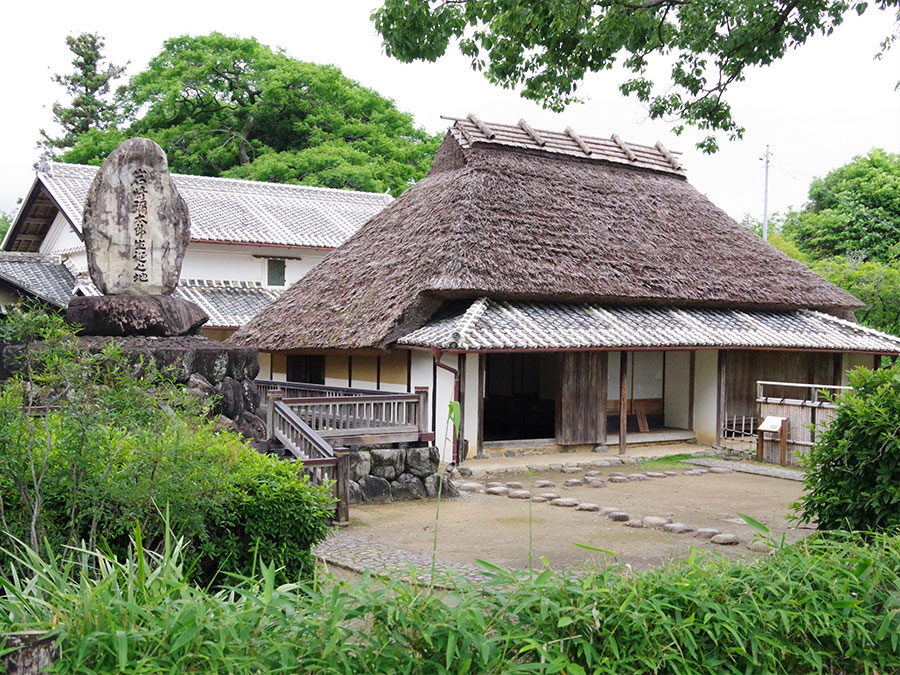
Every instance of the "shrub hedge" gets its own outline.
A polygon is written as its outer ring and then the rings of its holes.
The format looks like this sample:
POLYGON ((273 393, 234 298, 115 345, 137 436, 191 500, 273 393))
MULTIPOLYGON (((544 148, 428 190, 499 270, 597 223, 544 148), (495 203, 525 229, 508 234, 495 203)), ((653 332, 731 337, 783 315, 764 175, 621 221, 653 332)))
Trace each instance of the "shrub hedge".
POLYGON ((825 530, 900 531, 900 363, 891 368, 872 371, 861 367, 850 372, 848 381, 854 390, 843 393, 837 400, 839 404, 836 417, 811 449, 806 459, 806 492, 799 502, 803 519, 818 522, 818 527, 825 530))
POLYGON ((0 629, 55 628, 63 653, 55 672, 159 672, 463 673, 891 673, 900 672, 900 536, 875 535, 865 541, 846 534, 825 539, 816 535, 754 563, 724 561, 712 555, 699 555, 655 572, 630 574, 618 568, 573 575, 544 571, 537 575, 496 571, 492 584, 475 586, 462 579, 449 579, 456 587, 448 592, 406 581, 365 578, 354 585, 321 578, 316 584, 277 586, 274 566, 263 565, 259 574, 212 593, 183 581, 175 545, 153 560, 141 555, 122 562, 98 564, 85 553, 71 563, 45 562, 32 554, 19 566, 29 572, 5 582, 6 592, 0 595, 0 629))
POLYGON ((281 580, 294 581, 314 570, 310 549, 325 537, 330 526, 332 497, 326 490, 312 486, 295 465, 257 454, 240 436, 211 422, 207 406, 161 375, 138 377, 137 370, 111 342, 101 354, 84 353, 59 317, 31 312, 18 315, 0 329, 0 339, 37 341, 21 353, 15 374, 0 386, 0 544, 10 544, 3 531, 39 550, 46 541, 54 552, 83 541, 90 550, 99 547, 121 556, 126 551, 134 524, 139 522, 147 547, 161 546, 166 530, 166 517, 173 530, 193 542, 187 570, 204 584, 226 572, 250 574, 259 556, 277 565, 281 580))

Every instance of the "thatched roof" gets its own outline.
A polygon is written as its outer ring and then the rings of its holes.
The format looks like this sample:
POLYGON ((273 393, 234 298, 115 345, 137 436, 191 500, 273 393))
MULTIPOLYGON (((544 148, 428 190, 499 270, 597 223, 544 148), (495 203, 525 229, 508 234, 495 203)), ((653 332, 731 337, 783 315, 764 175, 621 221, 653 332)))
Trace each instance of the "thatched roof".
MULTIPOLYGON (((676 161, 664 164, 647 156, 631 163, 623 149, 619 160, 598 152, 578 154, 489 136, 470 119, 457 122, 445 138, 428 176, 396 200, 237 333, 231 340, 267 350, 386 348, 403 335, 421 326, 445 299, 486 297, 501 299, 594 302, 610 305, 645 305, 770 310, 816 309, 843 315, 860 302, 770 246, 710 202, 685 180, 676 161)), ((579 137, 588 150, 610 141, 579 137)))

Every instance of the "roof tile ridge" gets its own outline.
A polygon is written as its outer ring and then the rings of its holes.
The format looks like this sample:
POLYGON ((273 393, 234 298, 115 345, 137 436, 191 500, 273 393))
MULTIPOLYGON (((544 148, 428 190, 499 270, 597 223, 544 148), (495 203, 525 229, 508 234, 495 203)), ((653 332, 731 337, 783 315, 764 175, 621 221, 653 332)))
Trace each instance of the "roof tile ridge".
POLYGON ((451 338, 460 345, 465 344, 467 333, 481 317, 486 310, 489 302, 488 297, 480 297, 474 301, 464 313, 460 319, 455 329, 451 334, 451 338))

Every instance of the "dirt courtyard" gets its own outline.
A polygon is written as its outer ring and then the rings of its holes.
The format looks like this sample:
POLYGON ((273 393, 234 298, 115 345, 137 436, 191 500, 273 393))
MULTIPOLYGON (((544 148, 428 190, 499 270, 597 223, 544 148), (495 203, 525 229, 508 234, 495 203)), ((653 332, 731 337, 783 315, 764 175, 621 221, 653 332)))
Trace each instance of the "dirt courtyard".
MULTIPOLYGON (((680 475, 623 483, 608 483, 605 488, 563 487, 564 480, 585 475, 546 471, 533 474, 508 474, 490 480, 522 482, 527 490, 535 480, 553 480, 554 488, 533 488, 534 494, 553 492, 604 507, 617 507, 636 520, 648 515, 668 517, 694 528, 712 528, 739 536, 740 544, 726 547, 695 537, 693 533, 677 534, 659 530, 627 527, 596 512, 589 512, 480 493, 463 493, 459 499, 441 501, 438 525, 437 558, 466 564, 482 559, 505 568, 515 569, 528 567, 529 521, 532 527, 534 565, 538 567, 543 556, 553 568, 589 563, 604 564, 614 560, 630 564, 635 570, 662 566, 671 560, 689 557, 692 547, 713 551, 729 557, 758 556, 747 549, 756 532, 737 515, 742 512, 768 525, 774 538, 793 542, 813 532, 785 519, 791 511, 789 504, 802 496, 801 482, 735 472, 686 477, 681 472, 692 467, 688 464, 665 466, 678 471, 680 475), (614 552, 614 557, 579 548, 576 543, 614 552)), ((429 500, 378 505, 353 506, 349 530, 404 549, 430 555, 433 547, 436 501, 429 500)), ((637 466, 601 468, 604 480, 616 470, 629 474, 661 468, 637 466)))

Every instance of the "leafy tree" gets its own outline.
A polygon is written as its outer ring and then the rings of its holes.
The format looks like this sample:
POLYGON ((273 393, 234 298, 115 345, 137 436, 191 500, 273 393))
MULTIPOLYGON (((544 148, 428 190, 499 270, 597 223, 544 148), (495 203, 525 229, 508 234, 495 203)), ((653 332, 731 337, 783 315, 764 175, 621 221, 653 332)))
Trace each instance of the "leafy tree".
POLYGON ((4 211, 0 211, 0 240, 2 240, 9 228, 12 222, 13 216, 12 214, 4 211))
POLYGON ((848 256, 885 263, 894 260, 900 252, 900 155, 875 149, 865 156, 857 156, 849 163, 812 182, 809 192, 810 200, 805 209, 798 213, 789 214, 784 227, 785 234, 796 242, 799 248, 817 260, 835 256, 848 256))
POLYGON ((885 264, 875 261, 859 261, 851 259, 833 258, 813 264, 812 269, 823 276, 835 285, 845 290, 864 303, 864 307, 855 311, 858 320, 864 325, 896 335, 900 335, 900 268, 895 264, 885 264))
MULTIPOLYGON (((507 88, 522 87, 522 95, 558 112, 576 99, 576 88, 588 73, 611 69, 618 61, 630 74, 619 89, 648 104, 651 118, 677 116, 685 123, 712 132, 697 145, 706 152, 718 149, 714 132, 724 132, 731 140, 743 134, 723 96, 731 84, 744 79, 747 68, 771 64, 815 34, 830 34, 848 12, 863 13, 869 4, 862 0, 783 0, 724 0, 545 0, 539 3, 516 0, 383 0, 383 5, 371 15, 388 55, 407 62, 419 59, 433 61, 445 53, 451 39, 456 39, 463 54, 491 81, 507 88), (663 58, 670 68, 669 82, 657 83, 650 78, 651 58, 663 58)), ((898 0, 881 0, 873 4, 882 9, 898 7, 898 0)))
POLYGON ((98 163, 124 137, 145 136, 159 143, 167 153, 171 169, 176 172, 353 189, 398 194, 427 172, 440 139, 414 127, 411 116, 398 111, 393 102, 343 76, 337 67, 297 61, 256 41, 214 33, 198 37, 181 36, 165 41, 163 51, 151 60, 147 69, 134 77, 121 96, 130 127, 83 134, 63 161, 98 163))
POLYGON ((75 56, 72 62, 74 72, 66 75, 54 74, 51 80, 65 87, 67 93, 71 98, 68 106, 58 102, 52 105, 54 120, 62 129, 63 135, 55 139, 45 129, 40 130, 41 139, 39 144, 48 156, 52 156, 55 150, 71 148, 82 135, 94 129, 105 129, 114 126, 118 116, 117 107, 109 98, 111 83, 121 76, 126 67, 106 63, 102 52, 104 45, 104 39, 96 33, 83 33, 77 36, 67 36, 66 43, 75 56))

